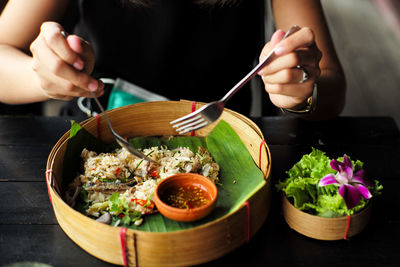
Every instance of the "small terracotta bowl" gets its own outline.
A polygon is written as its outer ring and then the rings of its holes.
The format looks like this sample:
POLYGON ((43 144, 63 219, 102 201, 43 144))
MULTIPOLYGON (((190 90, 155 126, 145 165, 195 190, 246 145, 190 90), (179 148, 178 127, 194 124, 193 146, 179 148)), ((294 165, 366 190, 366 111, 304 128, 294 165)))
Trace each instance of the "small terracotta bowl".
POLYGON ((201 175, 192 173, 181 173, 169 177, 161 181, 157 186, 154 195, 154 202, 159 212, 166 217, 175 221, 190 222, 202 219, 206 216, 215 208, 218 195, 218 191, 216 185, 209 179, 201 175), (182 204, 182 207, 174 207, 170 202, 171 195, 176 196, 178 191, 179 190, 183 190, 186 188, 195 188, 197 193, 202 193, 203 198, 206 199, 205 203, 198 207, 190 207, 190 205, 182 204))

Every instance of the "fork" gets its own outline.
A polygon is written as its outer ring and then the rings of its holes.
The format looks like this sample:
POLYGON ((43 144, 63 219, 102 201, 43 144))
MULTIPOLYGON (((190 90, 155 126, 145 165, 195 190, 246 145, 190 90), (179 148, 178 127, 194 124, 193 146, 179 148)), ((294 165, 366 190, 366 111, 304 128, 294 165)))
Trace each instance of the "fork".
POLYGON ((116 133, 112 126, 111 122, 108 116, 103 107, 96 96, 95 96, 94 92, 90 91, 90 92, 96 103, 100 109, 105 118, 109 128, 115 139, 119 145, 127 150, 132 154, 138 157, 148 161, 151 162, 156 163, 155 161, 147 156, 137 149, 131 144, 122 137, 116 133))
MULTIPOLYGON (((179 134, 183 134, 189 132, 197 130, 206 126, 217 120, 223 112, 226 102, 241 88, 249 81, 266 65, 271 61, 274 54, 275 49, 272 49, 268 54, 263 61, 262 61, 256 66, 241 80, 222 98, 220 100, 208 103, 196 111, 179 118, 170 122, 173 128, 177 128, 176 130, 179 134)), ((300 28, 294 24, 285 34, 280 41, 284 40, 288 36, 294 31, 300 28)))

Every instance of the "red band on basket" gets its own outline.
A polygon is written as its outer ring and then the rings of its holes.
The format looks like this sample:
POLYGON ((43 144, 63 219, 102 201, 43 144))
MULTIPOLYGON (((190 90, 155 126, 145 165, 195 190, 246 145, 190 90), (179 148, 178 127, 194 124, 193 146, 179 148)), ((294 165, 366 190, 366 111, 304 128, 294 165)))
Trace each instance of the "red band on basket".
POLYGON ((351 216, 349 215, 348 214, 347 219, 345 234, 344 239, 347 240, 348 240, 348 234, 350 226, 351 220, 351 216))
MULTIPOLYGON (((53 173, 53 170, 52 169, 48 169, 47 171, 46 169, 45 175, 46 179, 46 183, 48 192, 48 195, 51 203, 52 205, 52 199, 50 191, 50 186, 48 182, 47 183, 48 179, 48 175, 49 173, 53 173)), ((50 182, 51 184, 51 181, 50 182)))
POLYGON ((244 202, 244 203, 246 207, 247 213, 247 243, 250 242, 251 234, 251 229, 250 225, 251 221, 250 212, 250 205, 249 201, 248 201, 244 202))
POLYGON ((261 159, 262 152, 262 148, 263 144, 267 144, 266 143, 265 139, 263 139, 260 144, 259 151, 259 167, 261 170, 261 160, 262 158, 261 159))
POLYGON ((123 261, 124 266, 128 266, 127 263, 126 246, 126 236, 127 228, 123 227, 121 227, 120 230, 120 234, 121 246, 123 261))
POLYGON ((99 115, 95 115, 94 117, 96 118, 97 134, 98 139, 102 140, 101 139, 101 130, 100 119, 99 115))
MULTIPOLYGON (((192 112, 196 111, 196 101, 193 101, 192 104, 192 112)), ((192 131, 191 134, 191 136, 194 136, 194 133, 196 132, 192 131)))

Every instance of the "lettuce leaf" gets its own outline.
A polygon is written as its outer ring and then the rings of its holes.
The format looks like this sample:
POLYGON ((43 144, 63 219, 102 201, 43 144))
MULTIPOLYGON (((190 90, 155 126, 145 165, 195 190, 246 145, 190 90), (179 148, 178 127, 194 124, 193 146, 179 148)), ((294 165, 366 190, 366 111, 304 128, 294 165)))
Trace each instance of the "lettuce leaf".
MULTIPOLYGON (((337 185, 330 185, 323 187, 318 186, 319 180, 326 175, 330 173, 337 173, 330 166, 331 159, 322 151, 312 147, 312 152, 303 156, 299 162, 295 163, 293 167, 285 173, 288 175, 287 180, 281 181, 276 185, 277 189, 285 192, 286 196, 293 204, 297 208, 311 214, 323 217, 338 217, 353 214, 363 208, 369 202, 363 198, 358 205, 351 209, 347 209, 344 200, 339 194, 337 185)), ((363 162, 358 161, 352 161, 355 171, 360 170, 363 166, 363 162)), ((344 158, 338 158, 341 162, 344 158)))

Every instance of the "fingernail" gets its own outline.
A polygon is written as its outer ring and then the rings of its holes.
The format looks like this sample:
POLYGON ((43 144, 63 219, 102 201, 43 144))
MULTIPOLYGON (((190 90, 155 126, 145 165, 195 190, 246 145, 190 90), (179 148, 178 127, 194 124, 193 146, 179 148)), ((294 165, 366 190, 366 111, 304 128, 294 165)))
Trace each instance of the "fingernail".
POLYGON ((81 71, 83 69, 84 65, 82 60, 79 59, 73 63, 73 67, 78 70, 81 71))
POLYGON ((97 81, 93 81, 89 83, 88 88, 90 91, 96 91, 98 88, 98 83, 97 81))
POLYGON ((285 52, 285 48, 283 47, 278 47, 274 49, 274 53, 279 56, 284 54, 285 52))
POLYGON ((271 40, 277 36, 278 32, 282 31, 279 29, 277 30, 272 34, 271 39, 271 40))

